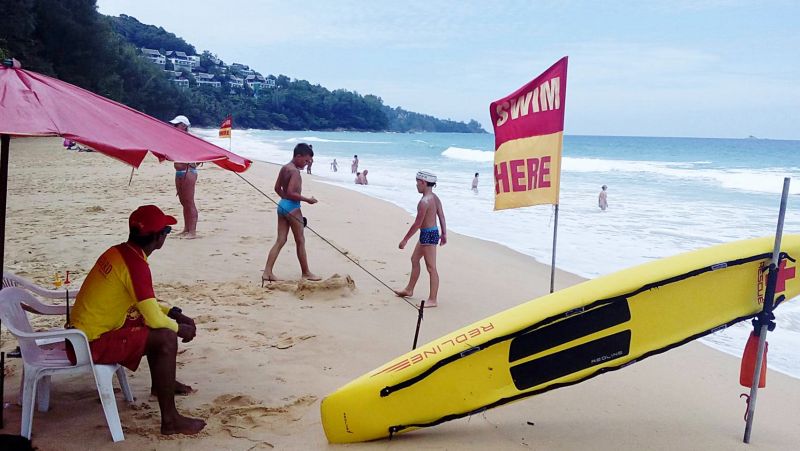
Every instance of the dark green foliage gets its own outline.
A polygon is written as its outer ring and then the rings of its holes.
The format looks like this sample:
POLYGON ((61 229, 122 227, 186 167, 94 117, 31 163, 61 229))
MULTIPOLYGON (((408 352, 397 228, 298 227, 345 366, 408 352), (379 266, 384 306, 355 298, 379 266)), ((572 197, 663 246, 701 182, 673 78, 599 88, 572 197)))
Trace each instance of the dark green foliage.
MULTIPOLYGON (((484 132, 474 119, 468 124, 445 120, 386 106, 379 97, 339 89, 332 91, 304 80, 293 80, 286 75, 269 76, 278 86, 274 89, 264 89, 254 92, 249 88, 233 91, 225 77, 221 89, 205 86, 194 86, 194 76, 186 73, 194 87, 187 89, 177 89, 159 67, 140 57, 137 47, 181 51, 191 55, 196 53, 194 47, 162 28, 144 24, 129 16, 107 17, 96 12, 96 0, 0 0, 0 57, 12 56, 22 61, 24 68, 59 78, 166 121, 177 114, 185 114, 195 126, 216 127, 227 114, 233 114, 235 127, 269 129, 302 130, 308 129, 325 130, 484 132)), ((211 61, 215 56, 205 51, 200 58, 201 71, 219 75, 222 69, 211 61)))
POLYGON ((35 25, 33 12, 34 0, 19 0, 15 1, 0 1, 0 57, 6 58, 11 57, 26 61, 33 61, 37 59, 39 43, 35 41, 32 35, 35 25))
POLYGON ((445 132, 468 133, 485 133, 481 125, 473 119, 467 124, 450 120, 444 120, 438 119, 432 116, 406 111, 398 107, 394 108, 384 105, 383 110, 388 119, 390 130, 401 132, 418 132, 422 131, 445 132))
POLYGON ((178 108, 172 100, 180 94, 168 81, 161 70, 137 56, 134 48, 113 31, 108 18, 97 13, 95 0, 23 0, 14 2, 0 1, 0 46, 5 47, 7 54, 21 60, 23 68, 50 75, 163 119, 174 116, 178 108))
POLYGON ((110 17, 113 29, 118 33, 127 41, 139 48, 144 47, 149 49, 182 51, 189 55, 196 54, 195 48, 180 38, 160 27, 140 23, 137 19, 123 14, 118 17, 110 17))

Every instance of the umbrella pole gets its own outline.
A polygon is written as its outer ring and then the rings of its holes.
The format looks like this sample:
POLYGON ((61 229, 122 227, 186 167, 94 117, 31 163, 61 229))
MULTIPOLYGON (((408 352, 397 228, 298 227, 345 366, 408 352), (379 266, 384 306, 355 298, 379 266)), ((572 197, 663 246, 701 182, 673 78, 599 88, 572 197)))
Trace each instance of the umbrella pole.
POLYGON ((6 206, 7 187, 8 175, 8 166, 10 139, 9 135, 4 134, 0 136, 0 180, 2 180, 2 189, 0 193, 0 268, 4 268, 4 254, 5 232, 6 206))
MULTIPOLYGON (((6 207, 8 172, 8 167, 10 136, 3 133, 0 137, 0 181, 2 181, 2 189, 0 193, 0 272, 4 272, 4 254, 5 232, 6 207)), ((4 425, 4 420, 3 415, 5 403, 4 402, 4 371, 5 357, 4 352, 0 352, 0 430, 4 425)), ((2 289, 2 285, 0 285, 0 290, 2 289)))

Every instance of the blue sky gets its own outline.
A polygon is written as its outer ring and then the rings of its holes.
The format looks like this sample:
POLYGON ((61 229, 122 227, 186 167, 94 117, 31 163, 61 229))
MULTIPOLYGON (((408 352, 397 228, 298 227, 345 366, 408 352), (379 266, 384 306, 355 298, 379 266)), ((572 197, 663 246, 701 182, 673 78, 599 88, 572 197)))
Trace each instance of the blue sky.
POLYGON ((490 132, 489 103, 514 91, 563 56, 569 56, 565 133, 597 135, 670 136, 800 139, 800 2, 715 0, 699 1, 510 1, 500 2, 458 1, 290 1, 180 0, 98 0, 99 12, 110 15, 128 14, 145 23, 164 27, 202 50, 210 50, 227 62, 245 63, 264 74, 283 74, 334 89, 341 88, 379 96, 389 105, 456 120, 477 119, 490 132))

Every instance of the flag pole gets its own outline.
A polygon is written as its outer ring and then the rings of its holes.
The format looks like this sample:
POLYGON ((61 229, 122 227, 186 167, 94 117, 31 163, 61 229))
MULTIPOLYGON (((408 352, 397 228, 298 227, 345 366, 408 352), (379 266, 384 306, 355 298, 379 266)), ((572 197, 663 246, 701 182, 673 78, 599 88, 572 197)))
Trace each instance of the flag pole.
POLYGON ((766 336, 770 327, 772 310, 774 309, 774 295, 779 269, 780 251, 784 221, 790 182, 790 178, 785 176, 782 194, 772 259, 769 268, 768 281, 765 294, 763 311, 759 314, 758 319, 764 319, 760 322, 760 329, 757 356, 755 364, 754 374, 747 406, 746 425, 743 439, 743 443, 750 443, 750 438, 755 410, 758 390, 761 374, 761 370, 766 344, 766 336))
POLYGON ((556 252, 557 232, 558 220, 559 208, 559 204, 554 204, 555 212, 553 240, 552 253, 551 265, 550 286, 550 293, 554 293, 554 278, 555 268, 556 252))

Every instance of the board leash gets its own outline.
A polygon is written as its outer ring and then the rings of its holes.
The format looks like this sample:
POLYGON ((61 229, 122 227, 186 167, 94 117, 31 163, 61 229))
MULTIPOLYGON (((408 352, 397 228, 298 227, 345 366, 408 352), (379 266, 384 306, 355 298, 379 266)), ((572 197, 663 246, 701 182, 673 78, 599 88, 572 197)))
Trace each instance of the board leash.
MULTIPOLYGON (((396 292, 386 283, 351 257, 349 256, 347 252, 343 251, 311 227, 304 223, 304 227, 310 231, 346 258, 351 262, 370 276, 386 288, 396 295, 396 292)), ((277 206, 278 202, 248 180, 238 173, 235 174, 270 201, 277 206)), ((417 310, 418 308, 415 304, 410 301, 408 297, 404 296, 400 296, 405 302, 417 310)), ((286 215, 296 221, 301 222, 301 220, 291 215, 286 215)), ((420 314, 419 312, 420 322, 422 317, 422 308, 419 308, 420 314)))

